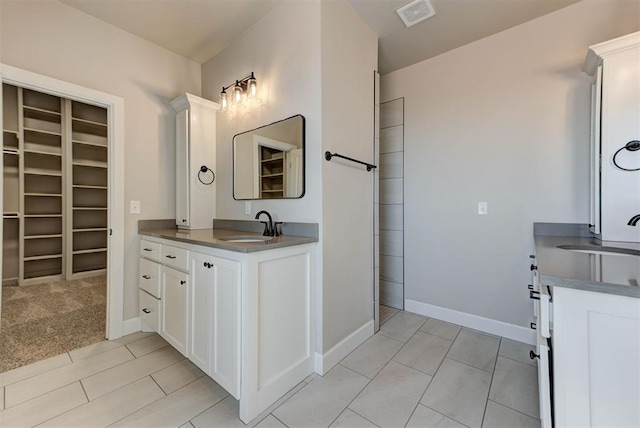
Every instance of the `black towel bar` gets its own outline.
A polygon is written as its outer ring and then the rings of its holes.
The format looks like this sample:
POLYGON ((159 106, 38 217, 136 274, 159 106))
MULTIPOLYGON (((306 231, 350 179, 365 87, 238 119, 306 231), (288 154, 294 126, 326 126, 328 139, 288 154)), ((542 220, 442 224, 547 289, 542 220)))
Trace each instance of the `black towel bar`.
POLYGON ((360 164, 365 165, 367 169, 367 171, 371 171, 373 169, 377 168, 377 166, 345 156, 341 155, 337 153, 332 153, 326 150, 325 154, 325 158, 328 162, 329 161, 333 158, 331 157, 336 157, 344 159, 360 164))

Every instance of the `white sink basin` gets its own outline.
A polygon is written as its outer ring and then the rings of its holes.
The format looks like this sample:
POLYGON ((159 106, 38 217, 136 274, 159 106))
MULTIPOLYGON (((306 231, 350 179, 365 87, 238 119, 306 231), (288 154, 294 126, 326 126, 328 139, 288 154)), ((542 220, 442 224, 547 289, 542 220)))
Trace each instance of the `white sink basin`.
POLYGON ((612 247, 600 246, 578 245, 560 245, 556 247, 558 248, 571 251, 585 253, 602 255, 617 256, 640 256, 640 250, 630 249, 626 248, 612 247))
POLYGON ((237 243, 254 243, 265 242, 273 239, 273 237, 265 236, 259 236, 250 235, 246 236, 235 236, 221 237, 217 239, 228 242, 237 243))

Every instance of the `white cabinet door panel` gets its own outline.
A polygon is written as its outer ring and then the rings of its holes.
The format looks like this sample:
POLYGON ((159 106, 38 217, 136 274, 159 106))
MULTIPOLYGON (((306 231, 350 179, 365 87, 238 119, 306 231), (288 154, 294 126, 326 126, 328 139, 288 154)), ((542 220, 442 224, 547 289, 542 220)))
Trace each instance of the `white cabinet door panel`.
POLYGON ((187 274, 181 272, 163 265, 162 270, 162 296, 161 305, 162 309, 161 318, 161 336, 175 348, 184 355, 187 356, 187 317, 188 311, 187 302, 188 282, 189 278, 187 274))

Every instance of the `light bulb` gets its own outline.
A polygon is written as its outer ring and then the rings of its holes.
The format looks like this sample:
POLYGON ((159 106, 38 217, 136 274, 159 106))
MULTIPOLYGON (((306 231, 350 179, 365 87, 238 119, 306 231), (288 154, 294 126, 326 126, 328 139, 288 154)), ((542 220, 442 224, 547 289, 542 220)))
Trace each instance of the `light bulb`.
POLYGON ((253 71, 251 75, 251 76, 247 82, 247 86, 248 98, 252 99, 256 98, 257 92, 257 81, 253 75, 253 71))
POLYGON ((225 90, 224 87, 222 91, 220 94, 220 103, 221 111, 225 112, 228 108, 228 95, 225 90))
POLYGON ((233 93, 233 103, 236 104, 240 103, 242 100, 242 95, 243 91, 238 81, 236 81, 236 85, 234 86, 233 93))

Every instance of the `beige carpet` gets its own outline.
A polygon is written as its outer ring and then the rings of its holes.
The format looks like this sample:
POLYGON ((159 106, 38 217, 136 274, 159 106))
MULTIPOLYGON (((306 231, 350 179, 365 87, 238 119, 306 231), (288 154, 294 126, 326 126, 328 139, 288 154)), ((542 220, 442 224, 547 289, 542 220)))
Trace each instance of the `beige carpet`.
POLYGON ((105 336, 106 302, 106 275, 80 280, 65 281, 20 287, 16 286, 3 286, 2 295, 2 308, 0 338, 0 373, 103 340, 105 336))

